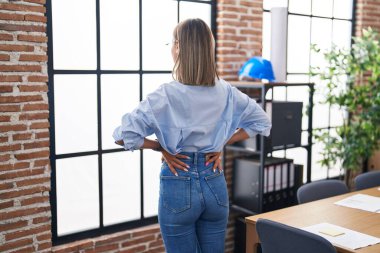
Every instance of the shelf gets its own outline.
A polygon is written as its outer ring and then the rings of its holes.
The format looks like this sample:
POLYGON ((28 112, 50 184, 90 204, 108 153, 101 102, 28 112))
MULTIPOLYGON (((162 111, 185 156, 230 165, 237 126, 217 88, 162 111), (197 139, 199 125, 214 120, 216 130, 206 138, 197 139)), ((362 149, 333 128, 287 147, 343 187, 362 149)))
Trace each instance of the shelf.
POLYGON ((230 81, 229 83, 233 86, 239 88, 255 88, 260 89, 265 87, 266 88, 272 88, 278 86, 285 86, 283 87, 290 86, 314 86, 314 83, 288 83, 284 82, 278 83, 263 83, 259 82, 241 81, 230 81))
POLYGON ((259 213, 253 212, 252 211, 245 208, 241 207, 237 205, 232 204, 230 207, 231 210, 237 211, 243 213, 247 215, 255 215, 259 213))
MULTIPOLYGON (((260 155, 260 151, 259 150, 255 150, 247 148, 230 145, 226 145, 225 148, 228 150, 243 152, 248 153, 260 155)), ((272 151, 276 151, 288 149, 299 148, 307 148, 311 145, 306 144, 305 145, 295 146, 290 147, 278 148, 272 149, 272 151)), ((268 153, 270 153, 269 151, 268 153)))

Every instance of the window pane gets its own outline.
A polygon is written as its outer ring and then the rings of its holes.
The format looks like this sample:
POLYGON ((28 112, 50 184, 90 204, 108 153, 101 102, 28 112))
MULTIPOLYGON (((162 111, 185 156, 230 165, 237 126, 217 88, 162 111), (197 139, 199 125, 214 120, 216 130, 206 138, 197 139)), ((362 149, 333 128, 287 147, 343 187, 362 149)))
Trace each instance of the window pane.
POLYGON ((284 87, 274 87, 273 90, 273 100, 278 101, 285 101, 286 99, 286 88, 284 87))
POLYGON ((311 14, 311 0, 289 0, 289 12, 293 13, 304 14, 311 14))
POLYGON ((326 82, 324 82, 320 80, 316 77, 312 77, 312 82, 315 82, 315 90, 313 98, 314 102, 313 113, 313 128, 324 128, 329 126, 329 105, 325 103, 327 93, 329 92, 327 86, 326 82))
MULTIPOLYGON (((337 161, 336 163, 332 164, 328 171, 328 176, 329 178, 334 177, 336 177, 344 174, 343 166, 342 165, 342 161, 337 161)), ((337 136, 336 129, 330 129, 330 136, 337 136)))
POLYGON ((288 29, 288 49, 287 64, 288 72, 297 73, 309 73, 309 64, 310 42, 310 18, 308 17, 289 15, 288 29))
POLYGON ((172 41, 173 36, 173 31, 177 23, 177 1, 159 0, 144 0, 143 3, 142 25, 143 47, 143 70, 172 70, 173 64, 174 64, 172 59, 170 46, 164 44, 172 41))
POLYGON ((180 2, 180 12, 179 10, 180 17, 180 21, 187 20, 185 19, 192 18, 199 18, 206 22, 209 27, 211 28, 211 5, 209 4, 198 3, 190 2, 180 2))
POLYGON ((151 150, 143 150, 143 162, 144 166, 143 170, 144 188, 144 217, 154 216, 158 214, 158 209, 159 187, 160 179, 159 177, 161 165, 161 153, 151 150))
POLYGON ((328 17, 332 17, 333 1, 334 0, 317 0, 319 1, 314 0, 313 2, 312 0, 312 15, 319 16, 328 17))
POLYGON ((263 7, 265 10, 269 10, 274 7, 287 7, 287 2, 289 1, 285 0, 264 0, 263 3, 263 7))
POLYGON ((353 0, 334 0, 334 17, 339 18, 352 19, 353 5, 353 0))
POLYGON ((271 41, 271 14, 268 12, 263 12, 263 31, 262 40, 263 54, 263 58, 270 60, 271 41))
POLYGON ((308 119, 307 112, 309 97, 309 87, 307 86, 297 86, 295 87, 288 87, 288 93, 287 93, 289 102, 290 101, 295 101, 302 102, 303 104, 303 108, 302 113, 303 111, 302 120, 302 129, 307 129, 308 127, 308 119))
POLYGON ((351 34, 352 24, 350 21, 334 20, 333 21, 333 42, 337 47, 342 48, 349 49, 351 46, 351 34))
POLYGON ((321 51, 318 53, 311 51, 311 66, 317 67, 317 66, 321 68, 322 69, 327 66, 327 63, 324 57, 323 53, 331 49, 332 27, 332 21, 331 19, 319 18, 312 18, 312 28, 311 43, 316 45, 321 51))
POLYGON ((53 48, 54 60, 54 69, 65 69, 80 70, 78 69, 92 70, 96 69, 97 64, 96 53, 96 20, 95 1, 91 0, 83 0, 79 1, 73 0, 54 0, 52 3, 52 13, 53 38, 54 44, 53 48))
POLYGON ((136 151, 132 152, 121 152, 106 154, 103 155, 103 197, 104 219, 104 225, 108 225, 139 219, 141 214, 140 189, 140 151, 136 151))
POLYGON ((122 116, 126 113, 130 112, 138 106, 140 94, 139 75, 135 74, 109 74, 105 75, 101 75, 102 117, 102 149, 120 148, 120 146, 115 144, 112 136, 113 132, 121 123, 122 116))
POLYGON ((78 152, 98 150, 97 123, 97 98, 96 75, 54 75, 54 90, 55 112, 55 130, 56 152, 57 154, 78 152))
POLYGON ((294 160, 294 164, 299 164, 303 165, 303 172, 304 170, 303 177, 303 182, 306 182, 307 180, 307 172, 306 168, 307 164, 307 153, 306 149, 302 148, 293 148, 291 149, 287 149, 286 152, 286 158, 292 159, 294 160))
POLYGON ((139 69, 139 0, 133 0, 125 1, 123 0, 100 0, 100 24, 101 30, 100 34, 101 46, 101 69, 120 70, 135 70, 139 69))
POLYGON ((56 179, 57 201, 57 232, 59 236, 82 231, 99 227, 99 200, 98 177, 98 156, 96 155, 89 156, 61 159, 56 160, 56 179))
POLYGON ((323 157, 320 153, 322 152, 324 148, 323 144, 319 143, 317 143, 312 146, 312 165, 311 180, 314 181, 322 179, 325 179, 327 176, 327 169, 326 167, 322 167, 320 163, 319 162, 323 157))
POLYGON ((172 75, 170 74, 144 74, 143 77, 143 99, 145 99, 148 94, 151 93, 157 89, 161 84, 168 83, 173 81, 172 75))

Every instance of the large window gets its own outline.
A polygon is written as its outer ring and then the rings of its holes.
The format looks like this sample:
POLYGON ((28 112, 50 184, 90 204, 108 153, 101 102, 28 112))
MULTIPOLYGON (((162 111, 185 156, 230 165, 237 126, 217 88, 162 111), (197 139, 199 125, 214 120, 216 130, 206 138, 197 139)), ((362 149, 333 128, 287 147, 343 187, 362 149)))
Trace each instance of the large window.
MULTIPOLYGON (((313 123, 313 130, 324 131, 334 134, 334 127, 341 125, 346 112, 320 103, 325 99, 324 92, 325 83, 320 80, 314 78, 310 78, 308 74, 310 67, 322 67, 327 65, 321 54, 317 54, 312 50, 311 45, 314 44, 323 51, 330 49, 334 44, 339 47, 349 48, 351 44, 354 3, 354 0, 264 0, 263 29, 263 54, 264 58, 270 59, 271 31, 271 8, 276 7, 286 7, 288 11, 287 40, 287 82, 314 82, 316 90, 314 94, 313 123)), ((304 181, 309 180, 315 180, 339 176, 342 172, 342 168, 340 164, 335 164, 335 166, 330 168, 323 168, 318 162, 321 158, 320 152, 324 147, 319 143, 315 142, 312 146, 312 152, 311 175, 304 174, 304 181)), ((308 89, 301 87, 291 87, 286 90, 285 88, 275 88, 274 95, 274 99, 279 100, 283 100, 302 101, 306 107, 308 103, 308 89)), ((306 150, 302 148, 295 148, 276 152, 272 155, 276 156, 292 158, 297 163, 306 165, 306 150)), ((308 116, 305 113, 303 116, 303 125, 302 142, 306 145, 308 136, 307 131, 308 116)))
POLYGON ((113 131, 121 122, 122 115, 134 109, 139 102, 162 83, 171 81, 172 62, 170 48, 166 44, 171 41, 173 28, 181 20, 192 17, 203 18, 215 32, 215 1, 153 0, 48 0, 47 4, 48 10, 49 54, 49 96, 51 129, 52 203, 52 217, 53 243, 58 244, 82 238, 156 222, 158 206, 160 153, 150 151, 142 151, 126 152, 114 143, 112 136, 113 131))

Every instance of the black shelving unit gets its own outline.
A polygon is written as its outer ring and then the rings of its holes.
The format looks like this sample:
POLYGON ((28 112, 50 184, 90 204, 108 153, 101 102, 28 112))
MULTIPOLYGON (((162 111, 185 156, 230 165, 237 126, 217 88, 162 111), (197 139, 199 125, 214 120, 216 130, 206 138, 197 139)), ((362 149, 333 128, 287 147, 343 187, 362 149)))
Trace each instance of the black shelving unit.
MULTIPOLYGON (((238 147, 231 145, 226 145, 224 148, 224 154, 228 151, 243 153, 249 155, 253 155, 259 158, 260 162, 259 181, 259 189, 258 193, 259 197, 259 206, 257 214, 263 212, 264 178, 264 170, 265 160, 272 151, 285 150, 292 148, 304 148, 307 152, 307 157, 306 168, 303 169, 307 174, 307 182, 311 182, 311 167, 312 145, 312 129, 313 107, 314 83, 263 83, 249 82, 243 81, 245 82, 230 82, 232 86, 236 87, 244 92, 244 90, 255 90, 257 96, 251 97, 261 101, 261 105, 265 111, 266 103, 270 100, 266 99, 267 91, 272 91, 271 101, 273 100, 275 87, 285 87, 286 91, 286 101, 288 101, 287 96, 287 87, 304 86, 309 87, 309 103, 307 108, 308 118, 308 125, 307 129, 302 129, 302 132, 308 132, 307 144, 295 146, 289 146, 283 145, 283 147, 272 149, 268 152, 268 147, 265 147, 265 137, 260 135, 259 147, 256 151, 242 147, 238 147)), ((231 209, 248 215, 254 215, 256 213, 234 204, 232 200, 231 209)), ((226 165, 226 154, 223 157, 223 165, 226 165)))

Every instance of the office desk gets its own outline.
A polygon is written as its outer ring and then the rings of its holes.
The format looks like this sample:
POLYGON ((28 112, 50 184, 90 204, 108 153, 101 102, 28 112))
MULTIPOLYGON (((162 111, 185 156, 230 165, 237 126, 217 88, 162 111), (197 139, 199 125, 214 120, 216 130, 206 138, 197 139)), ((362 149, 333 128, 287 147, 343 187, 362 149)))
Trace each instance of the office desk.
MULTIPOLYGON (((336 205, 332 203, 358 193, 367 194, 373 196, 380 197, 380 191, 376 187, 368 189, 349 193, 333 197, 283 209, 244 218, 246 222, 246 253, 255 253, 257 252, 256 248, 259 241, 255 226, 257 219, 262 218, 268 219, 283 223, 291 226, 300 228, 320 223, 325 222, 340 226, 366 234, 380 238, 380 214, 336 205)), ((334 245, 339 253, 380 253, 380 243, 372 246, 367 247, 356 250, 352 250, 334 245)))

